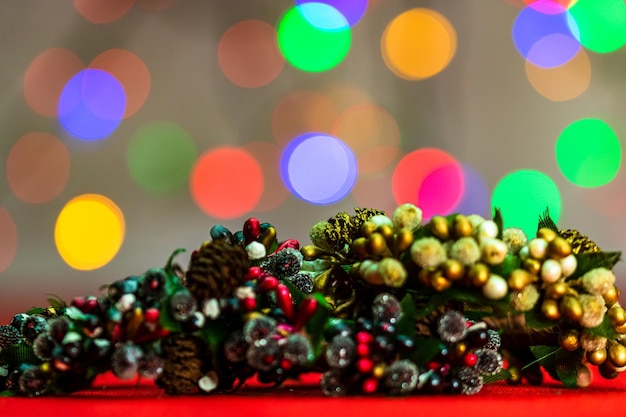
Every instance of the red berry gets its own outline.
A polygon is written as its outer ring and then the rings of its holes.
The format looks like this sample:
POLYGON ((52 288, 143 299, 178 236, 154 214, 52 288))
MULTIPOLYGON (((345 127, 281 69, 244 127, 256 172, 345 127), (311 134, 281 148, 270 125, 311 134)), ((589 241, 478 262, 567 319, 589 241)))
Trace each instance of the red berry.
POLYGON ((370 345, 367 343, 358 343, 357 346, 356 351, 358 356, 364 357, 365 356, 369 356, 369 355, 371 351, 370 345))
POLYGON ((258 291, 261 293, 265 293, 275 289, 278 286, 279 282, 277 278, 272 276, 268 276, 263 279, 263 280, 257 287, 258 291))
POLYGON ((252 297, 248 297, 241 300, 240 301, 240 305, 244 311, 253 311, 256 307, 256 298, 252 297))
POLYGON ((159 310, 155 308, 150 308, 145 310, 144 314, 144 318, 146 322, 152 323, 156 323, 159 319, 159 310))
POLYGON ((275 253, 277 253, 284 249, 288 248, 292 248, 298 250, 299 250, 299 243, 297 240, 293 239, 288 239, 280 244, 274 252, 275 253))
POLYGON ((306 296, 301 302, 298 307, 298 312, 296 320, 294 327, 298 329, 302 328, 311 318, 315 313, 317 311, 318 303, 317 299, 310 296, 306 296))
POLYGON ((247 280, 252 280, 261 276, 262 271, 260 267, 256 266, 253 266, 248 269, 247 276, 246 275, 247 280))
POLYGON ((368 394, 373 393, 377 390, 378 384, 378 380, 375 378, 368 378, 363 382, 362 387, 362 389, 364 393, 368 394))
POLYGON ((261 233, 261 229, 259 220, 255 218, 250 218, 244 222, 243 231, 245 245, 257 239, 261 233))
POLYGON ((356 334, 356 339, 358 343, 370 343, 373 341, 373 337, 371 333, 363 331, 361 331, 356 334))
POLYGON ((364 374, 369 373, 373 369, 374 363, 371 359, 367 358, 360 358, 357 362, 356 364, 358 371, 364 374))
POLYGON ((438 362, 434 361, 430 361, 426 363, 425 367, 429 370, 436 370, 441 368, 442 366, 442 364, 438 362))
POLYGON ((466 353, 463 357, 463 364, 468 367, 473 367, 476 365, 477 361, 478 358, 476 354, 469 352, 471 353, 466 353))

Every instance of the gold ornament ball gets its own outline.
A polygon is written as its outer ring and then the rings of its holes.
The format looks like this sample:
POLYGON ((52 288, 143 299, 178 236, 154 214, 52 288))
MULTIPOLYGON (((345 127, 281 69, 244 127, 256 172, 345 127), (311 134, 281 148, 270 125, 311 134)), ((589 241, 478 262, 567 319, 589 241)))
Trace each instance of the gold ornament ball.
POLYGON ((579 341, 580 334, 578 330, 574 329, 567 329, 559 334, 559 338, 558 340, 560 347, 571 352, 580 348, 580 339, 579 341))
POLYGON ((459 214, 454 217, 452 224, 454 233, 457 238, 464 237, 472 236, 473 232, 473 227, 469 219, 465 215, 459 214))
POLYGON ((600 365, 606 361, 607 357, 607 352, 606 348, 603 348, 592 351, 588 351, 586 354, 586 358, 588 362, 592 364, 597 366, 600 365))
POLYGON ((562 298, 568 292, 569 286, 564 282, 560 281, 549 285, 546 287, 545 292, 546 297, 551 299, 558 300, 562 298))
POLYGON ((544 227, 538 230, 536 236, 537 238, 541 238, 547 241, 548 242, 550 242, 559 236, 557 234, 554 230, 544 227))
POLYGON ((430 277, 430 284, 432 288, 436 291, 440 292, 445 290, 451 287, 452 283, 452 282, 445 277, 440 271, 439 273, 433 274, 430 277))
POLYGON ((550 257, 558 259, 564 258, 572 253, 572 249, 570 244, 563 237, 557 236, 553 240, 549 241, 547 250, 550 257))
POLYGON ((476 287, 482 287, 488 280, 490 275, 490 271, 487 265, 481 263, 477 263, 473 265, 469 268, 468 275, 467 274, 470 284, 476 287))
POLYGON ((581 305, 577 298, 573 296, 567 295, 561 299, 560 306, 560 311, 564 316, 573 321, 576 322, 580 321, 583 316, 583 310, 581 305))
POLYGON ((385 237, 381 234, 377 232, 373 232, 367 239, 366 244, 366 248, 369 254, 375 257, 382 256, 388 249, 385 237))
POLYGON ((395 251, 402 252, 409 249, 414 240, 413 234, 410 230, 406 229, 402 229, 395 235, 395 251))
POLYGON ((561 316, 561 314, 557 300, 547 299, 542 302, 541 310, 544 316, 550 320, 558 320, 561 316))
POLYGON ((450 226, 448 221, 445 217, 441 216, 432 216, 430 223, 430 227, 433 235, 439 239, 444 241, 448 239, 450 235, 450 226))
POLYGON ((539 260, 531 258, 528 258, 524 260, 521 267, 533 275, 537 276, 540 272, 542 263, 539 260))
POLYGON ((367 239, 364 237, 360 237, 354 240, 353 241, 351 247, 352 252, 360 259, 367 259, 369 255, 366 245, 367 239))
POLYGON ((626 311, 622 307, 618 305, 614 305, 614 306, 610 308, 607 314, 610 321, 613 327, 618 327, 624 325, 626 322, 626 311))
POLYGON ((619 301, 620 296, 620 292, 619 289, 614 286, 602 295, 608 307, 612 306, 619 301))
POLYGON ((615 367, 620 368, 626 366, 626 347, 618 343, 611 343, 608 347, 608 357, 610 361, 615 367))
POLYGON ((463 264, 457 260, 453 259, 447 259, 441 267, 445 277, 452 281, 456 281, 461 279, 464 275, 465 270, 463 264))
POLYGON ((527 271, 519 268, 512 271, 508 279, 508 284, 510 288, 514 290, 519 291, 526 287, 527 285, 531 283, 533 279, 533 275, 527 271))

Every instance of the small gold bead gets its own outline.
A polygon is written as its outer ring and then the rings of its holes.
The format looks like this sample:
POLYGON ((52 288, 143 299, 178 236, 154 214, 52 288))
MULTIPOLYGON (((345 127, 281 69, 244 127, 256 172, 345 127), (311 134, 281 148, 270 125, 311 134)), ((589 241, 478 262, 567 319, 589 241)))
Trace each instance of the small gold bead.
POLYGON ((567 292, 569 287, 565 282, 560 281, 549 285, 546 287, 545 292, 546 297, 551 299, 558 300, 562 298, 567 292))
POLYGON ((384 255, 388 250, 385 238, 383 235, 377 232, 374 232, 367 238, 366 243, 366 248, 369 254, 374 257, 378 257, 384 255))
POLYGON ((626 311, 622 307, 618 305, 614 305, 614 306, 610 308, 607 314, 610 321, 613 327, 618 327, 624 325, 626 322, 626 311))
POLYGON ((571 254, 572 250, 571 246, 567 240, 560 236, 556 236, 553 240, 549 241, 547 249, 548 255, 552 258, 560 259, 565 257, 571 254))
POLYGON ((519 268, 512 271, 508 279, 508 284, 511 289, 517 291, 521 291, 525 287, 532 282, 534 276, 527 271, 519 268))
POLYGON ((461 357, 467 350, 467 345, 463 342, 459 342, 454 345, 453 350, 454 357, 461 357))
POLYGON ((440 292, 445 290, 449 288, 453 283, 445 277, 441 272, 437 271, 438 273, 430 275, 430 284, 432 288, 436 291, 440 292))
POLYGON ((473 232, 473 227, 469 219, 465 215, 459 214, 453 218, 452 225, 455 237, 459 238, 464 237, 472 236, 473 232))
POLYGON ((519 368, 514 366, 512 366, 507 369, 510 375, 509 379, 507 379, 507 383, 511 384, 512 385, 519 385, 522 381, 522 374, 519 368))
POLYGON ((561 316, 561 315, 557 301, 549 299, 545 299, 542 304, 541 309, 545 317, 551 320, 558 320, 561 316))
POLYGON ((580 342, 579 338, 580 334, 578 330, 574 329, 568 329, 559 334, 559 338, 558 340, 560 347, 566 350, 571 351, 577 350, 580 346, 580 342))
POLYGON ((402 229, 396 234, 395 239, 394 248, 398 253, 403 252, 408 249, 409 249, 414 240, 413 232, 407 229, 402 229))
POLYGON ((559 307, 562 314, 569 319, 577 323, 583 316, 583 310, 581 305, 577 298, 573 296, 567 295, 562 298, 559 307))
POLYGON ((626 334, 626 323, 624 324, 623 324, 614 328, 615 331, 620 334, 626 334))
POLYGON ((460 279, 464 276, 464 272, 465 272, 463 264, 457 260, 453 259, 447 259, 441 267, 444 275, 446 278, 452 281, 456 281, 460 279))
POLYGON ((603 297, 607 306, 610 307, 614 305, 617 301, 619 301, 620 296, 620 292, 619 289, 614 286, 613 287, 603 294, 603 297))
POLYGON ((360 259, 367 259, 369 255, 366 245, 367 239, 364 237, 360 237, 358 238, 353 240, 351 247, 352 252, 360 259))
POLYGON ((557 237, 558 237, 557 233, 554 230, 544 227, 542 228, 541 228, 537 231, 536 236, 537 238, 541 238, 549 242, 553 240, 557 237))
POLYGON ((472 265, 467 273, 470 284, 476 287, 482 287, 488 280, 490 275, 490 271, 488 266, 484 264, 480 263, 475 263, 477 264, 472 265))
POLYGON ((618 368, 626 366, 626 347, 618 343, 611 343, 608 347, 608 357, 610 361, 614 366, 618 368))
POLYGON ((50 362, 45 362, 40 365, 40 370, 47 373, 51 371, 51 366, 50 362))
POLYGON ((521 267, 533 275, 538 275, 541 269, 541 265, 542 265, 541 261, 538 260, 533 258, 528 258, 524 260, 521 267))
POLYGON ((315 260, 319 258, 324 255, 328 254, 328 252, 314 245, 306 245, 301 248, 301 252, 303 256, 304 260, 310 261, 311 260, 315 260))
POLYGON ((441 216, 433 216, 429 222, 431 230, 434 236, 443 241, 448 240, 450 235, 450 226, 448 221, 445 217, 441 216))
POLYGON ((588 362, 592 364, 597 366, 602 364, 603 363, 604 363, 607 358, 607 352, 606 348, 602 348, 592 351, 590 351, 586 352, 586 358, 588 362))
POLYGON ((384 363, 380 363, 376 365, 375 365, 372 371, 372 374, 374 377, 379 379, 382 378, 385 372, 386 366, 384 363))
POLYGON ((365 221, 367 222, 363 223, 360 229, 361 235, 362 236, 366 238, 370 236, 377 228, 377 224, 371 221, 365 221))

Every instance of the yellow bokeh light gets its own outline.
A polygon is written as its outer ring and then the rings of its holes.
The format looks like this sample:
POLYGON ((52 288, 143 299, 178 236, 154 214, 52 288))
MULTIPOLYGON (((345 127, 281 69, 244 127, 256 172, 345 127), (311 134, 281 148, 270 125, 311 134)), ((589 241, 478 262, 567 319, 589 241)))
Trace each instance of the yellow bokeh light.
POLYGON ((417 8, 404 12, 398 16, 388 25, 383 34, 381 45, 383 58, 387 66, 399 77, 410 80, 419 80, 433 76, 442 71, 450 62, 455 54, 457 46, 457 38, 455 29, 449 21, 442 15, 432 10, 421 8, 417 8))
POLYGON ((55 241, 59 254, 70 267, 79 270, 91 270, 99 268, 110 262, 117 253, 123 242, 125 233, 125 224, 123 214, 119 208, 110 200, 104 196, 93 194, 86 194, 74 198, 67 203, 61 211, 57 219, 55 227, 55 241))

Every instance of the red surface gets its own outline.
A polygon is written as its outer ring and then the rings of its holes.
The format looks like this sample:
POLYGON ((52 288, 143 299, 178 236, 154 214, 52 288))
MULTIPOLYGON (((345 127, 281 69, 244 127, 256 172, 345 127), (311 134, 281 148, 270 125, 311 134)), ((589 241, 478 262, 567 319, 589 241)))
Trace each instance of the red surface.
POLYGON ((343 398, 327 398, 321 394, 318 386, 311 381, 298 385, 290 385, 277 389, 255 386, 244 387, 235 394, 200 396, 167 396, 151 383, 138 384, 118 381, 109 376, 98 379, 91 390, 78 393, 67 397, 23 398, 0 398, 0 417, 54 416, 67 417, 102 417, 106 416, 133 417, 188 417, 210 417, 321 416, 328 415, 398 417, 409 415, 414 416, 437 416, 453 415, 459 417, 510 417, 575 416, 580 415, 615 416, 626 415, 626 379, 624 375, 614 380, 607 381, 594 374, 594 381, 590 387, 583 389, 567 389, 556 383, 548 382, 539 388, 526 385, 515 386, 499 383, 486 386, 475 396, 445 396, 378 397, 366 396, 343 398))

